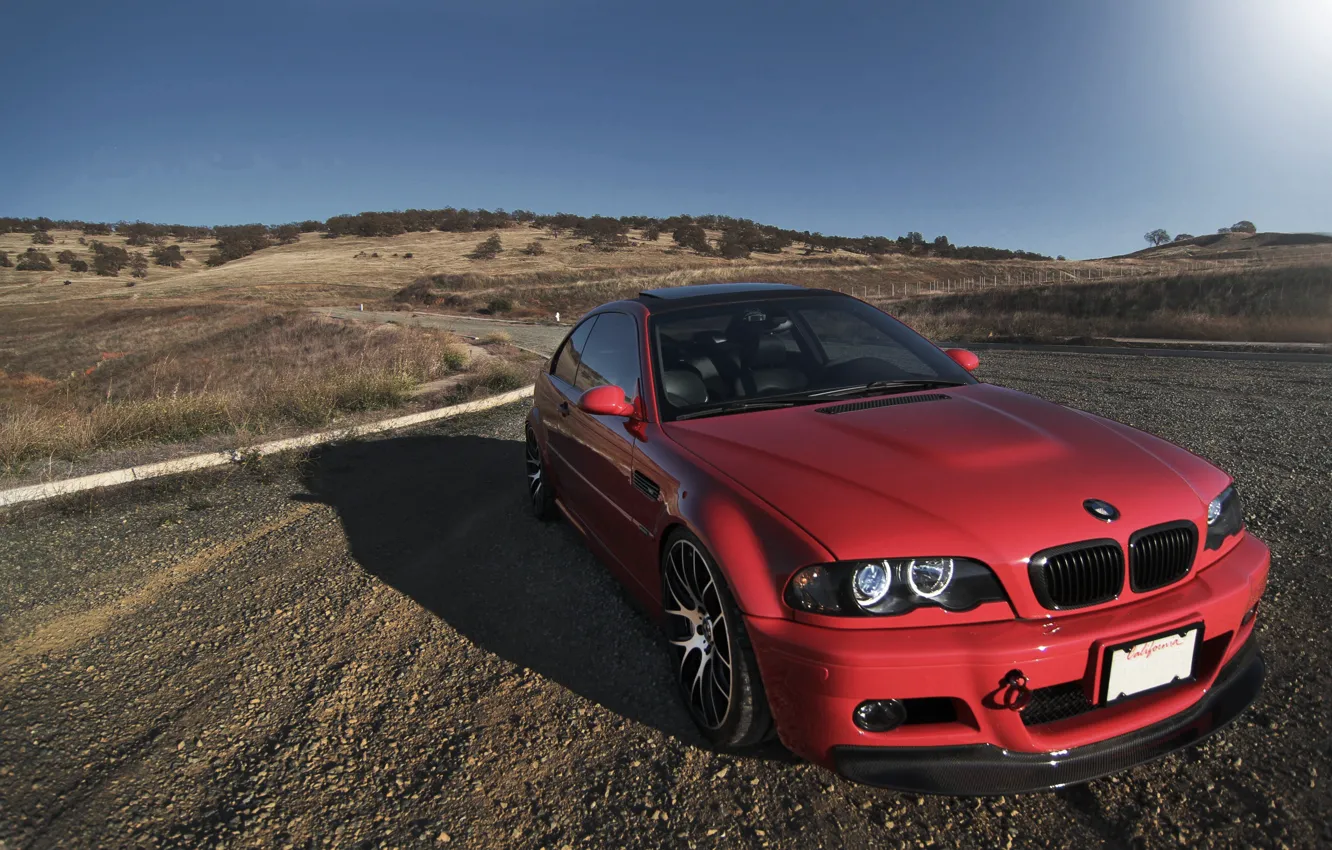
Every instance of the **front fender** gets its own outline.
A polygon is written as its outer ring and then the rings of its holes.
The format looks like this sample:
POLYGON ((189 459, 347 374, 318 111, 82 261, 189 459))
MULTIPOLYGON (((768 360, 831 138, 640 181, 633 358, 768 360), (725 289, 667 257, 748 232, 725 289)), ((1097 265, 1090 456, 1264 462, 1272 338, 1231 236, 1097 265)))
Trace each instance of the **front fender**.
POLYGON ((655 532, 657 539, 664 541, 673 525, 683 525, 702 541, 724 573, 736 604, 744 614, 767 617, 790 617, 790 610, 781 599, 788 577, 802 567, 833 559, 825 547, 786 516, 710 464, 672 441, 670 456, 657 461, 678 483, 668 500, 655 532))

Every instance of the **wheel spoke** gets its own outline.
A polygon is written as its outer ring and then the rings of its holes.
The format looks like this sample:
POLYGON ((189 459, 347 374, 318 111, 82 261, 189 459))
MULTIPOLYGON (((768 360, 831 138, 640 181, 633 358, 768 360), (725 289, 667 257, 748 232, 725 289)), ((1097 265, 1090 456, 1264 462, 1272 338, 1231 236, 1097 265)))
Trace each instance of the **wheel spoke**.
POLYGON ((668 641, 679 654, 677 676, 688 703, 698 719, 706 728, 717 729, 724 723, 729 713, 733 673, 729 632, 717 577, 707 559, 694 545, 682 540, 672 547, 666 558, 664 610, 673 624, 668 641))

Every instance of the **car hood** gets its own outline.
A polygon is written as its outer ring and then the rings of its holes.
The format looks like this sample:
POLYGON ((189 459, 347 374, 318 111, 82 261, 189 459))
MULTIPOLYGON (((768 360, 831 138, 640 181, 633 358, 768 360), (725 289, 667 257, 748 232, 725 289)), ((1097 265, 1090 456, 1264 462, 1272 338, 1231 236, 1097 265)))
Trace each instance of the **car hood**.
POLYGON ((786 408, 667 424, 670 437, 798 523, 839 559, 952 555, 1023 568, 1031 554, 1056 545, 1095 538, 1114 538, 1125 544, 1133 530, 1185 518, 1204 528, 1206 505, 1229 481, 1224 472, 1168 442, 1105 419, 998 386, 980 384, 878 399, 893 404, 829 415, 829 405, 786 408), (1085 499, 1105 500, 1119 509, 1121 517, 1111 524, 1094 517, 1082 506, 1085 499), (912 404, 924 395, 944 398, 912 404))

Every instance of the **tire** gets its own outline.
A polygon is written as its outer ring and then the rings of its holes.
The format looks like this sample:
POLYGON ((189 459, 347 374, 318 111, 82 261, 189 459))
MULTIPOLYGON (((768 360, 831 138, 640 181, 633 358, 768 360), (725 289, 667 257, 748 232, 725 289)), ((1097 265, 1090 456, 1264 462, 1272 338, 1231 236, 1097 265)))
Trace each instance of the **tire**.
POLYGON ((669 535, 662 555, 663 605, 667 616, 667 635, 674 654, 674 674, 684 702, 700 731, 719 749, 739 750, 755 746, 772 737, 771 714, 747 632, 719 567, 698 538, 681 528, 669 535))
POLYGON ((525 461, 527 490, 529 507, 534 517, 540 521, 547 522, 554 520, 558 517, 558 509, 555 503, 555 495, 547 474, 540 446, 530 426, 526 431, 525 461))

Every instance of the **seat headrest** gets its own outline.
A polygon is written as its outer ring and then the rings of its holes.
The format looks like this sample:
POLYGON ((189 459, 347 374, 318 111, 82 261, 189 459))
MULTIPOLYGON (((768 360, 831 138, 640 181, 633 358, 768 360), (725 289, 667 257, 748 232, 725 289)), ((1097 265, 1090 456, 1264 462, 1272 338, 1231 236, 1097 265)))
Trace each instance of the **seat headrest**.
POLYGON ((774 335, 764 334, 757 338, 750 362, 750 369, 776 368, 785 365, 787 354, 784 342, 774 335))
POLYGON ((704 403, 708 400, 708 392, 705 384, 700 376, 691 370, 666 370, 663 375, 664 390, 668 401, 675 406, 692 406, 704 403))

